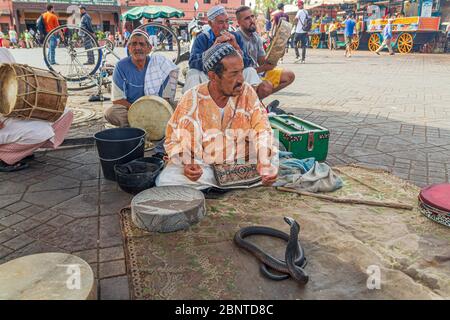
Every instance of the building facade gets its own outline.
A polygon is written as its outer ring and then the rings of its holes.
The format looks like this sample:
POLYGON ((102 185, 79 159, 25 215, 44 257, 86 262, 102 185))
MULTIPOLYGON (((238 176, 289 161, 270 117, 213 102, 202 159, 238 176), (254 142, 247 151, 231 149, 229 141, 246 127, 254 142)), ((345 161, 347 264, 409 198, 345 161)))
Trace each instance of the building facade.
POLYGON ((53 0, 0 0, 0 30, 6 32, 12 25, 19 33, 31 28, 36 29, 36 21, 41 13, 45 12, 47 4, 53 4, 57 15, 61 24, 73 23, 74 19, 74 8, 83 3, 92 18, 93 23, 96 30, 113 32, 122 30, 123 23, 120 19, 120 15, 136 6, 159 5, 170 6, 184 11, 185 17, 178 19, 172 19, 176 23, 186 23, 196 17, 203 21, 207 22, 206 15, 207 11, 214 6, 219 5, 224 6, 229 14, 231 20, 235 22, 235 10, 240 6, 245 4, 245 0, 53 0), (198 5, 197 10, 194 9, 196 1, 198 5))
POLYGON ((202 20, 206 21, 206 14, 208 10, 214 6, 221 5, 226 9, 232 21, 235 21, 235 10, 240 6, 245 4, 245 0, 119 0, 122 8, 122 13, 136 6, 156 5, 161 5, 173 7, 183 11, 186 15, 182 18, 173 20, 189 22, 188 21, 192 20, 195 16, 202 20), (196 2, 198 3, 198 10, 193 9, 196 2))
POLYGON ((14 26, 17 32, 22 32, 26 29, 32 28, 36 31, 36 21, 41 13, 45 12, 47 4, 52 4, 59 19, 60 24, 73 24, 76 20, 75 12, 78 6, 82 4, 86 7, 89 14, 92 18, 92 22, 96 30, 113 32, 118 31, 121 24, 120 19, 121 10, 117 0, 58 0, 54 1, 46 0, 0 0, 0 29, 4 32, 8 30, 10 26, 14 26))

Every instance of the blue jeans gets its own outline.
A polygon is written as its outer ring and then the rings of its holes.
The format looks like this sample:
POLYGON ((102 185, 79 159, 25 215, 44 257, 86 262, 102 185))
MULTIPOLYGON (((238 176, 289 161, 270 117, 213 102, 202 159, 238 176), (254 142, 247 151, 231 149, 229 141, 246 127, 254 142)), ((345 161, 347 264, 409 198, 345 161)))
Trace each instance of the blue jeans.
MULTIPOLYGON (((86 50, 94 48, 93 47, 92 39, 87 36, 82 36, 83 40, 84 46, 86 50)), ((92 50, 87 52, 88 63, 94 64, 95 62, 94 52, 92 50)))
POLYGON ((309 39, 308 35, 305 31, 305 33, 295 33, 295 39, 294 37, 295 46, 295 50, 296 58, 299 58, 300 56, 298 48, 298 44, 299 42, 301 43, 302 53, 302 60, 305 60, 306 53, 306 49, 308 45, 309 39))
POLYGON ((56 63, 55 58, 55 51, 57 44, 57 37, 58 36, 54 35, 49 39, 49 48, 48 59, 50 64, 54 64, 56 63))

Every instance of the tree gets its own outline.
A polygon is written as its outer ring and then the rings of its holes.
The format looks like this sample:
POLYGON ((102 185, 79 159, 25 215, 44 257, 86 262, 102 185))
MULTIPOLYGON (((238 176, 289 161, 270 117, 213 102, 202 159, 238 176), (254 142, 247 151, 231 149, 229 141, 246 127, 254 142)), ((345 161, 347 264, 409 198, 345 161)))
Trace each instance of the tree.
POLYGON ((282 2, 285 4, 296 4, 298 0, 254 0, 255 2, 255 8, 256 12, 265 14, 266 13, 268 8, 271 9, 276 10, 277 6, 278 3, 282 2))
POLYGON ((274 0, 255 0, 255 9, 258 13, 262 13, 265 14, 268 8, 271 9, 276 9, 276 4, 277 6, 278 1, 274 0))

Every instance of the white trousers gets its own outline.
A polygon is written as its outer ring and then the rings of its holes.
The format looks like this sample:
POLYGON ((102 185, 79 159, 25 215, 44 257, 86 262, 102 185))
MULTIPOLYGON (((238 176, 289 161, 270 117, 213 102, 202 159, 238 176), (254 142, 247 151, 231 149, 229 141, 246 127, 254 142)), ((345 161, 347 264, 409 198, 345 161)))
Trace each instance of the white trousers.
POLYGON ((206 189, 213 186, 217 186, 217 182, 214 176, 214 171, 210 165, 202 165, 203 175, 196 181, 192 181, 184 175, 184 169, 182 165, 177 165, 169 163, 166 166, 156 179, 156 186, 171 186, 178 185, 189 186, 194 188, 200 190, 206 189))

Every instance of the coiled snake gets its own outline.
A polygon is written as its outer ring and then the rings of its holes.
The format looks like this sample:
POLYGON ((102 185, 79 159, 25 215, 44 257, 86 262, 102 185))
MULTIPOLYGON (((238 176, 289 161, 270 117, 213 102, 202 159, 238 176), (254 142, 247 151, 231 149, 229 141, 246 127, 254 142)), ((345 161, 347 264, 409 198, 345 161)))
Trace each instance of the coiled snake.
POLYGON ((290 226, 290 233, 289 235, 281 231, 269 227, 255 226, 244 227, 237 232, 234 237, 234 241, 236 245, 246 250, 257 257, 261 262, 260 267, 261 273, 271 279, 276 281, 287 279, 291 277, 302 284, 306 284, 310 278, 303 269, 307 263, 303 249, 298 239, 300 228, 299 224, 293 219, 289 217, 284 217, 284 219, 290 226), (285 255, 285 261, 276 258, 262 251, 259 247, 244 239, 252 235, 264 235, 279 238, 285 240, 287 244, 285 255), (272 273, 270 269, 283 273, 280 275, 272 273))

